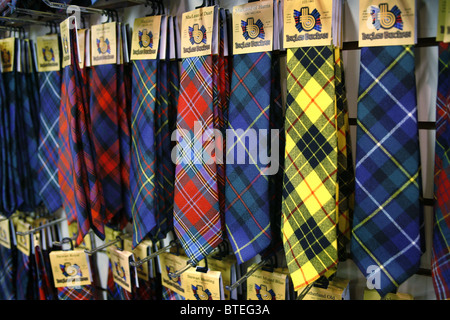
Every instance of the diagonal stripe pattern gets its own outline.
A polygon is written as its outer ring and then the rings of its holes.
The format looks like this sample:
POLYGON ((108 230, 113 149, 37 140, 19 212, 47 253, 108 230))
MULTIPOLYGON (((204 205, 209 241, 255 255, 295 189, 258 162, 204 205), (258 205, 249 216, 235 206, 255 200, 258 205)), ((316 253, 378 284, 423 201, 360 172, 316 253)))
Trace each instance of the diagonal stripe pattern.
POLYGON ((439 43, 438 79, 438 85, 436 105, 436 132, 435 155, 434 184, 434 195, 435 199, 432 262, 431 267, 434 287, 437 298, 441 300, 450 299, 450 129, 450 48, 448 43, 439 43))
POLYGON ((358 101, 355 197, 355 206, 351 245, 353 260, 368 279, 379 279, 375 287, 382 297, 394 291, 418 269, 422 252, 421 241, 421 208, 419 202, 421 184, 414 67, 414 48, 409 46, 380 47, 362 48, 361 54, 359 94, 358 101), (367 275, 368 268, 374 272, 367 275))
POLYGON ((218 198, 217 166, 215 161, 205 156, 209 154, 207 150, 214 150, 215 146, 214 135, 206 134, 206 140, 202 137, 204 132, 213 132, 214 126, 213 95, 213 66, 212 55, 183 59, 181 68, 180 89, 177 124, 177 153, 175 177, 174 210, 174 226, 177 236, 191 261, 197 263, 210 253, 223 239, 222 228, 218 198))
POLYGON ((338 188, 338 245, 338 249, 339 261, 344 261, 347 257, 347 246, 350 242, 354 205, 354 190, 355 178, 352 154, 351 143, 349 128, 349 118, 346 94, 344 69, 342 57, 342 53, 340 48, 335 48, 335 75, 336 109, 336 118, 338 145, 338 170, 337 174, 338 188))
POLYGON ((296 290, 313 282, 330 270, 331 273, 337 263, 337 219, 336 196, 337 172, 337 142, 335 116, 334 58, 332 46, 301 48, 287 51, 287 104, 285 124, 286 138, 282 217, 282 236, 288 267, 296 290))
POLYGON ((60 186, 58 180, 58 150, 60 145, 59 132, 59 110, 61 98, 61 73, 58 71, 53 71, 49 72, 43 72, 39 73, 40 86, 39 91, 41 108, 40 115, 40 131, 38 151, 38 157, 40 166, 37 174, 39 183, 39 193, 47 209, 52 213, 62 206, 62 202, 60 192, 60 186))
POLYGON ((116 219, 123 215, 123 191, 122 174, 121 143, 119 125, 119 113, 124 107, 125 100, 120 100, 119 90, 123 84, 123 79, 118 77, 124 74, 119 72, 120 66, 111 64, 107 65, 101 65, 90 68, 90 115, 92 124, 93 142, 98 175, 103 192, 102 197, 105 208, 105 217, 104 224, 116 219))
POLYGON ((65 67, 63 71, 63 78, 60 122, 67 120, 67 124, 62 124, 60 135, 64 153, 60 157, 58 173, 60 177, 61 194, 63 198, 63 204, 69 206, 64 209, 68 215, 68 219, 76 219, 78 226, 77 244, 81 243, 91 228, 99 238, 104 239, 104 226, 105 216, 101 185, 95 163, 95 151, 92 140, 93 133, 89 113, 89 107, 83 77, 77 62, 78 55, 76 41, 76 30, 71 29, 70 33, 71 41, 71 53, 72 61, 70 65, 65 67), (65 197, 71 198, 71 194, 65 195, 64 192, 74 193, 75 197, 66 202, 65 197), (71 214, 68 210, 74 210, 71 214))
POLYGON ((131 133, 132 140, 131 155, 130 182, 132 199, 131 210, 133 218, 133 248, 137 246, 156 226, 155 213, 156 206, 155 193, 155 137, 154 126, 155 122, 156 88, 156 84, 157 64, 156 60, 133 60, 132 87, 131 133))
POLYGON ((270 202, 268 165, 262 163, 258 153, 262 155, 269 155, 269 142, 266 138, 266 147, 260 140, 260 130, 265 130, 269 137, 272 97, 272 74, 271 67, 273 55, 269 52, 258 52, 233 56, 233 69, 228 119, 228 129, 236 133, 234 138, 227 140, 227 153, 225 199, 225 219, 227 234, 239 264, 247 261, 266 249, 272 241, 270 222, 270 202))

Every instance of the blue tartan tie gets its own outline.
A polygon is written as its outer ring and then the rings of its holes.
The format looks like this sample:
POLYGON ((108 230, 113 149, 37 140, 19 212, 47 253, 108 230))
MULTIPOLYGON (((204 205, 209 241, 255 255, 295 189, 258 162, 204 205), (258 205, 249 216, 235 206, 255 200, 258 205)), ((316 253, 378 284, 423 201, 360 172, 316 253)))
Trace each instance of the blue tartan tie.
POLYGON ((139 244, 156 226, 155 212, 156 208, 155 191, 155 138, 154 125, 155 121, 154 116, 156 100, 156 82, 157 64, 156 60, 140 60, 138 61, 133 61, 132 82, 132 98, 131 127, 132 145, 130 175, 130 183, 132 203, 131 208, 133 219, 133 248, 139 244))
POLYGON ((61 73, 57 71, 39 73, 40 83, 40 101, 41 105, 40 118, 40 141, 38 149, 38 158, 40 163, 40 167, 38 173, 39 189, 39 193, 47 209, 52 213, 59 209, 62 205, 59 182, 58 181, 58 149, 60 144, 59 137, 59 110, 61 95, 61 73))
POLYGON ((18 143, 18 134, 16 109, 17 111, 16 86, 16 72, 10 72, 8 73, 3 73, 3 82, 5 85, 5 90, 2 121, 4 130, 4 154, 2 170, 2 201, 3 211, 6 217, 10 217, 23 203, 24 200, 19 178, 19 165, 17 157, 18 143))
POLYGON ((391 292, 395 292, 397 287, 417 271, 422 253, 421 229, 422 213, 419 201, 421 185, 415 82, 414 71, 414 48, 410 46, 378 47, 362 48, 361 55, 359 94, 358 102, 355 206, 351 246, 353 259, 363 273, 382 297, 391 292))
POLYGON ((271 92, 272 76, 271 72, 272 54, 266 52, 234 55, 234 68, 231 80, 231 93, 228 111, 228 129, 234 131, 236 138, 231 140, 227 136, 227 152, 225 198, 225 219, 227 234, 239 263, 243 263, 268 248, 272 240, 270 217, 270 176, 267 169, 268 164, 263 164, 259 156, 261 152, 266 155, 270 155, 268 146, 270 137, 270 112, 272 100, 271 92), (260 138, 260 130, 265 130, 267 134, 267 150, 258 150, 263 147, 260 138))

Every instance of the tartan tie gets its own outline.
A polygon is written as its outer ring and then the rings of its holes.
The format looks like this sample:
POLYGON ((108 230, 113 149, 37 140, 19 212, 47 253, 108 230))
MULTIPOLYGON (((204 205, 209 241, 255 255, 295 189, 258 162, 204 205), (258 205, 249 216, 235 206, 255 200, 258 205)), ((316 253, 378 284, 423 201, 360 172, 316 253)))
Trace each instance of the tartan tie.
POLYGON ((414 69, 414 48, 409 46, 380 47, 362 48, 361 55, 358 109, 356 163, 355 205, 351 245, 351 251, 354 261, 365 275, 372 271, 367 277, 377 279, 374 286, 382 297, 396 290, 398 286, 417 271, 422 253, 420 228, 422 214, 419 201, 421 184, 414 69))
POLYGON ((1 245, 0 246, 0 300, 16 300, 16 287, 17 249, 14 245, 9 249, 1 245))
POLYGON ((213 57, 209 55, 182 59, 177 125, 177 155, 175 177, 174 210, 174 227, 177 236, 192 263, 196 264, 211 252, 223 240, 223 233, 218 199, 217 165, 215 161, 205 157, 206 150, 215 148, 215 137, 201 138, 204 131, 210 132, 214 129, 213 80, 213 57))
POLYGON ((185 300, 185 298, 184 297, 168 288, 164 287, 162 287, 162 300, 185 300))
POLYGON ((30 285, 28 284, 32 282, 31 276, 32 277, 31 273, 30 262, 30 256, 28 256, 22 252, 18 251, 17 259, 18 259, 16 279, 16 296, 17 300, 26 300, 29 298, 30 290, 29 292, 30 285))
MULTIPOLYGON (((270 177, 267 173, 267 166, 262 164, 256 153, 258 144, 261 149, 262 142, 252 141, 251 133, 260 134, 260 130, 269 130, 272 96, 271 92, 272 76, 271 68, 272 54, 267 52, 235 55, 233 59, 234 68, 231 83, 231 92, 228 117, 228 128, 234 131, 237 139, 228 142, 226 173, 225 202, 226 200, 225 218, 227 234, 239 263, 247 261, 267 248, 272 240, 270 220, 270 202, 269 185, 270 177), (233 162, 229 163, 229 151, 233 152, 233 162), (244 153, 245 164, 239 161, 244 153)), ((268 145, 264 151, 267 155, 269 151, 268 145)))
MULTIPOLYGON (((92 140, 93 134, 89 114, 83 77, 77 62, 78 55, 76 41, 76 31, 70 29, 72 63, 65 67, 63 72, 62 97, 62 105, 60 121, 68 120, 68 127, 59 128, 63 147, 68 147, 60 160, 59 174, 61 174, 60 185, 64 204, 68 204, 67 212, 74 205, 74 211, 78 225, 78 236, 76 241, 78 245, 82 242, 84 237, 91 228, 99 238, 104 239, 104 227, 105 215, 100 180, 94 163, 95 151, 92 140), (67 192, 75 193, 75 201, 66 202, 63 187, 68 188, 67 192), (67 176, 72 175, 72 182, 67 176), (66 133, 69 137, 63 137, 66 133)), ((70 212, 68 218, 73 219, 70 212)))
POLYGON ((285 172, 283 192, 282 223, 283 243, 289 270, 296 290, 313 282, 328 271, 332 272, 337 263, 337 234, 336 230, 337 218, 336 206, 337 162, 337 142, 335 118, 334 56, 332 46, 323 46, 294 49, 288 49, 287 54, 287 104, 285 128, 286 132, 285 172))
POLYGON ((341 49, 335 47, 335 78, 336 100, 336 119, 338 143, 338 169, 337 173, 338 189, 338 227, 337 231, 338 243, 338 251, 339 261, 344 261, 347 257, 346 247, 350 243, 354 204, 354 186, 355 180, 349 126, 349 118, 345 84, 344 70, 341 49))
POLYGON ((19 177, 19 166, 17 155, 18 151, 18 134, 17 117, 16 112, 18 105, 16 96, 17 78, 16 72, 10 72, 8 73, 3 73, 3 82, 5 85, 5 102, 3 112, 4 142, 4 154, 6 155, 4 158, 4 165, 2 168, 2 174, 3 186, 2 190, 3 210, 6 217, 8 218, 23 204, 24 199, 19 177))
POLYGON ((68 287, 58 288, 58 300, 96 300, 95 297, 94 287, 91 285, 82 285, 84 286, 72 287, 68 287))
POLYGON ((48 275, 48 271, 45 262, 44 254, 39 245, 35 246, 35 257, 37 269, 37 274, 39 294, 39 300, 54 300, 53 291, 53 283, 51 283, 48 275))
POLYGON ((435 151, 434 192, 435 202, 434 213, 435 215, 434 222, 432 260, 432 267, 431 267, 436 297, 441 300, 450 299, 450 198, 449 194, 450 186, 450 163, 449 159, 450 147, 450 74, 449 64, 450 52, 448 43, 439 43, 438 85, 436 107, 436 140, 435 151))
POLYGON ((62 205, 59 182, 58 181, 58 150, 60 145, 59 136, 59 110, 61 98, 61 73, 57 71, 39 73, 40 83, 40 101, 41 105, 40 118, 40 134, 38 152, 38 158, 40 163, 40 167, 38 171, 39 193, 47 209, 52 213, 59 209, 62 205))
POLYGON ((132 142, 130 178, 132 201, 131 209, 133 218, 133 249, 156 227, 155 212, 156 208, 155 197, 155 140, 154 125, 155 121, 154 116, 156 101, 156 80, 157 67, 156 60, 133 60, 132 89, 131 130, 132 142))
POLYGON ((176 61, 158 59, 157 84, 157 94, 155 116, 155 135, 156 167, 155 175, 156 185, 156 194, 157 210, 155 218, 157 226, 153 232, 153 239, 163 239, 172 228, 173 222, 173 199, 175 172, 175 167, 170 156, 173 146, 172 147, 171 135, 173 131, 174 123, 173 115, 176 114, 176 106, 178 94, 178 66, 176 61))
MULTIPOLYGON (((266 250, 260 253, 262 259, 266 259, 270 256, 278 253, 283 247, 281 232, 282 198, 284 170, 285 137, 284 124, 284 106, 282 102, 282 95, 280 79, 280 57, 276 52, 272 52, 272 67, 271 92, 272 96, 271 100, 270 121, 270 128, 276 130, 276 139, 279 144, 278 157, 273 156, 273 161, 275 161, 279 167, 277 173, 269 176, 270 216, 271 221, 270 222, 272 238, 272 243, 266 250)), ((271 146, 269 150, 273 150, 271 146)))
POLYGON ((117 67, 118 75, 118 79, 124 80, 119 82, 118 89, 118 98, 119 102, 118 115, 119 135, 120 143, 120 168, 122 184, 122 194, 123 214, 118 217, 119 228, 122 229, 132 219, 131 208, 130 177, 131 155, 131 70, 132 70, 130 65, 121 65, 117 67))
POLYGON ((108 65, 100 65, 90 68, 90 112, 93 135, 93 144, 95 148, 95 156, 98 175, 103 193, 101 197, 104 201, 105 209, 105 223, 122 216, 123 208, 122 190, 121 153, 119 132, 119 109, 125 108, 121 104, 125 100, 119 101, 119 91, 124 79, 118 78, 124 74, 117 71, 118 66, 110 64, 108 65))

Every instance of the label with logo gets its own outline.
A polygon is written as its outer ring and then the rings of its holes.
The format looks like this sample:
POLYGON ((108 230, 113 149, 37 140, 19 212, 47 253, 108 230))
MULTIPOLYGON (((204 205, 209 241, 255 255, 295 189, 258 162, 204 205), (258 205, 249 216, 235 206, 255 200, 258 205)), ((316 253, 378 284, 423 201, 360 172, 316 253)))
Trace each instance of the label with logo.
POLYGON ((59 71, 61 66, 60 63, 59 40, 57 34, 52 34, 39 37, 37 37, 36 41, 37 49, 38 71, 40 72, 59 71))
POLYGON ((273 38, 274 14, 273 1, 259 1, 233 7, 232 25, 233 39, 233 54, 241 54, 257 52, 272 51, 273 47, 273 38))
POLYGON ((9 227, 10 221, 4 217, 5 216, 0 215, 0 245, 4 246, 6 248, 10 249, 11 247, 10 229, 9 227))
POLYGON ((61 21, 60 28, 61 47, 62 49, 62 66, 63 68, 70 65, 71 63, 71 54, 70 45, 71 47, 70 38, 70 26, 71 22, 70 17, 62 22, 61 21))
POLYGON ((85 285, 90 285, 92 281, 91 280, 90 268, 86 253, 80 249, 64 251, 53 251, 49 254, 54 282, 55 288, 66 287, 75 287, 85 285))
POLYGON ((188 260, 187 256, 179 256, 169 253, 162 253, 160 256, 159 254, 161 269, 162 267, 161 274, 162 285, 180 295, 185 297, 185 290, 183 286, 184 273, 177 277, 170 276, 170 272, 175 272, 185 267, 188 260))
POLYGON ((304 300, 349 300, 349 283, 350 281, 346 279, 334 278, 329 284, 327 288, 316 287, 314 286, 310 289, 303 299, 304 300))
POLYGON ((283 44, 285 48, 291 48, 313 46, 323 46, 332 44, 332 26, 333 4, 333 0, 285 0, 284 7, 284 35, 283 44))
POLYGON ((364 47, 394 45, 413 45, 415 42, 415 23, 416 19, 415 14, 415 0, 360 0, 359 29, 359 46, 364 47))
POLYGON ((151 17, 146 17, 135 19, 134 23, 134 27, 132 37, 131 60, 149 60, 156 59, 158 51, 159 45, 160 34, 161 24, 161 16, 149 16, 151 17))
POLYGON ((110 64, 117 64, 117 29, 116 22, 112 22, 91 26, 91 66, 110 64))
MULTIPOLYGON (((124 239, 124 250, 132 251, 134 258, 137 262, 145 258, 150 254, 150 250, 152 246, 152 242, 149 240, 144 240, 136 246, 135 250, 131 250, 132 240, 130 239, 124 239)), ((151 260, 136 267, 137 277, 144 280, 149 280, 150 276, 150 271, 152 267, 153 261, 151 260)))
POLYGON ((132 256, 132 252, 119 250, 114 246, 109 248, 113 275, 114 282, 129 292, 132 292, 132 287, 130 267, 130 257, 132 256))
POLYGON ((194 57, 199 56, 208 55, 213 53, 213 41, 217 41, 218 29, 215 23, 217 10, 214 6, 197 9, 189 12, 183 13, 181 27, 181 58, 194 57))
POLYGON ((5 72, 10 72, 14 71, 14 67, 15 47, 15 39, 16 38, 12 37, 10 38, 0 39, 0 50, 2 66, 2 71, 5 72))
MULTIPOLYGON (((218 271, 222 274, 223 287, 229 286, 236 281, 236 277, 235 266, 237 262, 235 255, 231 255, 221 260, 215 259, 214 258, 208 259, 208 265, 211 271, 218 271)), ((224 292, 224 300, 230 300, 230 291, 226 290, 224 292)))
POLYGON ((223 285, 221 276, 221 272, 217 271, 199 272, 196 271, 194 267, 185 272, 184 277, 184 281, 185 299, 188 300, 223 300, 223 285))
MULTIPOLYGON (((288 277, 286 273, 273 272, 269 272, 261 269, 259 269, 250 276, 247 280, 247 300, 286 300, 288 288, 288 277)), ((252 269, 255 265, 250 265, 248 270, 252 269)))
MULTIPOLYGON (((24 253, 24 254, 28 256, 30 255, 30 251, 31 239, 30 234, 26 234, 28 235, 18 235, 16 236, 17 242, 17 249, 24 253)), ((24 233, 30 230, 32 228, 31 227, 30 223, 24 221, 19 219, 18 221, 17 219, 16 231, 19 232, 24 233)))

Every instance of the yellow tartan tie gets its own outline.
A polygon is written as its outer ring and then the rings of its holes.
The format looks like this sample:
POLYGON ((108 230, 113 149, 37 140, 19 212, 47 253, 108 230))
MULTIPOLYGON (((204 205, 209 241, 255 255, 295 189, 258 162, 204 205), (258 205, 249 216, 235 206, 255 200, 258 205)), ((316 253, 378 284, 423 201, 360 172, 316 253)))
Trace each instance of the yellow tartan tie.
POLYGON ((337 200, 338 143, 336 121, 334 49, 330 46, 287 49, 287 82, 286 135, 285 172, 283 192, 282 225, 283 242, 288 266, 295 291, 313 282, 323 275, 327 277, 334 273, 338 261, 337 246, 337 225, 338 221, 337 200))

